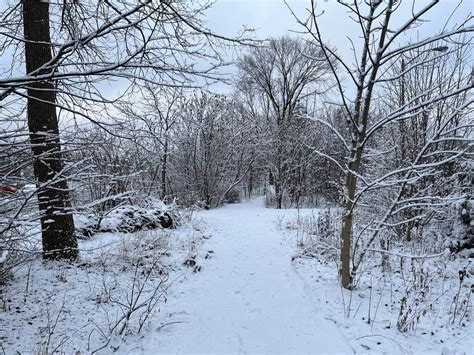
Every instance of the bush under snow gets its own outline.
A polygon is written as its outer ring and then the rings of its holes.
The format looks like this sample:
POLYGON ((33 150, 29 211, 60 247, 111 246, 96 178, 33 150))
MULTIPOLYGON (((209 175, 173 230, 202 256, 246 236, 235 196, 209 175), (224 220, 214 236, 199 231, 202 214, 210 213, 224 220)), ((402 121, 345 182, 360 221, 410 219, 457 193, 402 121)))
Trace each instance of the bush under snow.
POLYGON ((113 232, 130 233, 136 232, 142 230, 147 230, 159 228, 170 228, 174 227, 178 218, 178 214, 175 206, 169 206, 161 203, 150 203, 144 206, 127 205, 123 205, 109 211, 105 212, 82 214, 75 214, 75 220, 76 228, 78 235, 87 238, 97 233, 113 232))

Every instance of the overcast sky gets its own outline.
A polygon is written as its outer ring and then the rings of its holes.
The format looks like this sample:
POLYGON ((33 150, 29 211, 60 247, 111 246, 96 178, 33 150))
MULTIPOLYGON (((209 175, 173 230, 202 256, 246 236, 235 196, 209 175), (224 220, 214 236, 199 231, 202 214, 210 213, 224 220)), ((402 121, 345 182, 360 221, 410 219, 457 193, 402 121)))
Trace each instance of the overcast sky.
MULTIPOLYGON (((287 6, 290 6, 295 13, 303 18, 310 3, 310 0, 287 0, 288 5, 282 0, 216 0, 212 8, 207 11, 207 25, 217 33, 229 36, 234 36, 245 26, 256 30, 256 35, 260 38, 280 36, 287 34, 297 36, 294 31, 301 31, 302 27, 298 25, 287 6)), ((350 20, 345 8, 333 0, 320 0, 318 4, 319 11, 324 12, 320 18, 320 27, 327 43, 335 47, 346 60, 353 62, 354 58, 347 36, 350 36, 352 40, 357 41, 360 30, 355 22, 350 20)), ((456 9, 447 26, 449 28, 462 21, 473 12, 474 0, 442 0, 425 17, 430 21, 411 33, 412 36, 418 36, 422 38, 440 31, 448 20, 450 14, 456 9)), ((398 23, 402 23, 408 20, 411 13, 411 1, 403 1, 402 6, 395 14, 394 20, 398 23)), ((425 0, 415 0, 415 10, 425 6, 431 1, 425 0)), ((405 42, 410 39, 402 35, 401 40, 405 42)))
MULTIPOLYGON (((303 17, 310 2, 309 0, 286 0, 287 5, 283 0, 215 0, 215 2, 207 12, 208 26, 218 33, 230 36, 234 35, 244 26, 256 29, 259 37, 263 38, 282 35, 301 29, 289 11, 288 6, 299 16, 303 17)), ((346 35, 352 35, 357 28, 353 21, 349 20, 346 9, 334 0, 317 1, 319 10, 324 13, 320 18, 321 26, 327 37, 337 45, 347 44, 346 35)), ((458 6, 455 14, 451 17, 450 24, 452 25, 466 18, 474 9, 474 0, 441 0, 428 14, 429 23, 423 25, 424 31, 433 33, 443 27, 452 11, 458 6)), ((396 13, 395 18, 400 22, 407 20, 412 10, 411 5, 412 1, 404 0, 400 9, 396 13)), ((415 0, 415 10, 423 7, 432 1, 426 0, 415 0)))
MULTIPOLYGON (((211 8, 206 12, 205 25, 218 34, 233 37, 237 35, 244 27, 256 29, 255 36, 261 39, 289 34, 295 36, 299 35, 294 32, 302 30, 290 12, 289 7, 302 19, 307 13, 306 9, 310 5, 310 0, 287 0, 287 4, 282 0, 216 0, 211 8)), ((336 48, 341 56, 352 63, 354 58, 347 35, 356 41, 360 32, 358 26, 350 19, 344 7, 340 5, 334 0, 319 0, 318 5, 319 11, 324 12, 320 18, 320 26, 327 43, 336 48)), ((474 0, 442 0, 428 14, 429 23, 425 23, 420 29, 411 33, 422 38, 439 31, 446 23, 455 8, 456 11, 449 21, 448 28, 452 27, 474 12, 474 0)), ((400 22, 406 21, 410 17, 412 1, 402 0, 403 7, 395 14, 395 18, 400 22)), ((230 88, 223 85, 216 85, 213 90, 224 92, 229 92, 230 88)), ((430 2, 429 0, 415 0, 417 10, 430 2)), ((0 63, 7 61, 7 67, 11 58, 0 58, 0 63)), ((236 69, 229 69, 225 72, 235 73, 236 69)), ((0 8, 6 4, 0 0, 0 8)), ((114 88, 122 86, 113 83, 114 88)), ((403 42, 409 39, 402 37, 403 42)))

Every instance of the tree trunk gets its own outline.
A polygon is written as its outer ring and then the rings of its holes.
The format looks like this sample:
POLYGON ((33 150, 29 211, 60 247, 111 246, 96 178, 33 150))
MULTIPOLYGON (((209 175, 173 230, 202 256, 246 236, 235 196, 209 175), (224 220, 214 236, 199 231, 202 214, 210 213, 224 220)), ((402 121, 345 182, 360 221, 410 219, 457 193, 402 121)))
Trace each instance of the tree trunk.
MULTIPOLYGON (((28 125, 30 133, 30 141, 32 146, 34 174, 38 187, 38 199, 41 216, 41 222, 43 253, 44 259, 75 259, 78 255, 77 244, 67 182, 64 176, 64 166, 61 155, 58 121, 55 104, 56 100, 55 87, 53 82, 45 81, 29 84, 27 92, 28 96, 27 109, 28 125)), ((33 76, 49 74, 54 70, 50 67, 40 68, 52 60, 51 44, 49 28, 49 2, 34 0, 23 0, 23 19, 25 43, 26 71, 33 76)))
POLYGON ((354 201, 357 184, 357 176, 350 172, 358 173, 360 169, 360 165, 362 153, 361 149, 359 147, 356 151, 354 159, 349 165, 350 170, 347 174, 346 182, 347 194, 347 200, 344 209, 343 227, 341 233, 342 248, 341 249, 341 264, 340 277, 342 286, 347 289, 352 289, 352 285, 353 279, 350 267, 351 245, 353 218, 353 211, 354 201))
POLYGON ((167 177, 167 166, 169 150, 168 147, 168 139, 166 136, 165 140, 163 157, 162 158, 161 180, 161 191, 160 198, 164 201, 167 195, 166 187, 167 177))
POLYGON ((251 168, 249 173, 247 187, 248 198, 250 199, 252 195, 253 189, 253 179, 254 179, 253 175, 253 171, 251 168))
POLYGON ((275 180, 275 197, 276 201, 275 201, 277 210, 278 209, 282 209, 282 205, 283 193, 281 183, 279 179, 279 177, 278 176, 275 180))

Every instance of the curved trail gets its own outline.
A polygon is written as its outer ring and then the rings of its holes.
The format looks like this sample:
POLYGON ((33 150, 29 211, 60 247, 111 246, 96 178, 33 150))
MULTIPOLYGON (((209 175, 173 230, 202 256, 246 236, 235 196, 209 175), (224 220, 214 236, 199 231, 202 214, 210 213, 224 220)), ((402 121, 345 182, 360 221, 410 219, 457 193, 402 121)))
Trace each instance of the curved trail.
POLYGON ((221 354, 236 353, 240 354, 265 353, 305 354, 310 353, 352 353, 352 350, 333 322, 318 317, 318 304, 306 295, 304 284, 295 272, 291 264, 291 257, 294 253, 294 246, 283 238, 275 224, 278 211, 264 208, 262 198, 252 201, 209 211, 200 212, 199 217, 203 219, 209 227, 214 229, 213 236, 205 243, 204 249, 214 251, 212 259, 204 261, 201 274, 194 274, 177 287, 179 294, 172 296, 166 310, 173 309, 170 320, 183 322, 163 328, 154 339, 145 340, 143 353, 188 353, 221 354))

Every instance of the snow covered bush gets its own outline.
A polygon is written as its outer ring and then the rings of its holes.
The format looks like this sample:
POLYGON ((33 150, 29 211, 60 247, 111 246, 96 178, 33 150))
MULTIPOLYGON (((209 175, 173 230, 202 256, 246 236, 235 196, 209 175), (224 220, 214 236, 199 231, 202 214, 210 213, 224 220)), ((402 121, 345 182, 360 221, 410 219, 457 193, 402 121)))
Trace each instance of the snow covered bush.
POLYGON ((449 247, 452 252, 457 252, 464 251, 460 254, 470 257, 474 257, 474 199, 466 198, 456 205, 453 212, 451 213, 454 223, 450 223, 450 229, 449 234, 451 237, 449 240, 449 247))
POLYGON ((143 230, 147 230, 159 228, 171 228, 175 226, 179 219, 179 215, 176 206, 172 205, 166 205, 160 201, 149 200, 148 202, 141 205, 122 205, 105 212, 99 211, 98 213, 80 214, 76 214, 76 229, 83 237, 87 238, 96 233, 116 232, 127 233, 131 233, 143 230))

